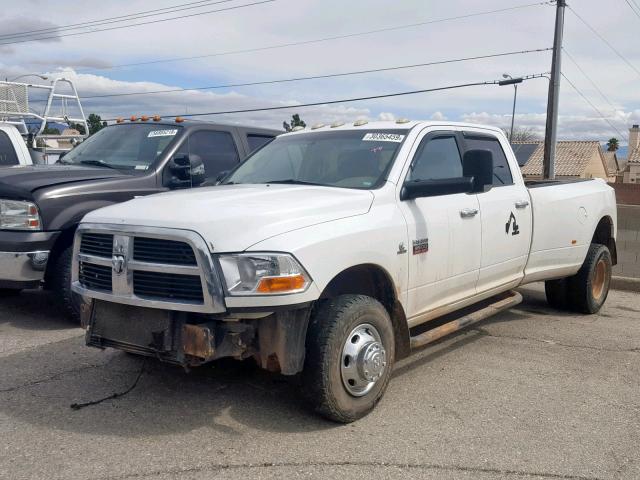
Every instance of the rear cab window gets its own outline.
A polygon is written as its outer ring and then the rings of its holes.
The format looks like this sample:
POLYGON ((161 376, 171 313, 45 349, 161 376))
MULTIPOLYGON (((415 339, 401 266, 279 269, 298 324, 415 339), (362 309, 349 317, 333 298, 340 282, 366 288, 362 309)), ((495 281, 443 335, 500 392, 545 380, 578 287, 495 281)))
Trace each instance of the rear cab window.
POLYGON ((256 134, 249 133, 247 136, 247 141, 249 148, 249 153, 253 152, 273 140, 274 136, 265 135, 261 134, 256 134))
POLYGON ((493 186, 496 187, 509 185, 513 185, 513 178, 506 156, 498 138, 488 135, 479 134, 468 132, 464 132, 464 139, 466 150, 480 149, 492 151, 493 157, 494 168, 493 181, 493 186))
POLYGON ((12 142, 6 132, 0 130, 0 166, 11 166, 16 165, 19 163, 17 154, 12 142))

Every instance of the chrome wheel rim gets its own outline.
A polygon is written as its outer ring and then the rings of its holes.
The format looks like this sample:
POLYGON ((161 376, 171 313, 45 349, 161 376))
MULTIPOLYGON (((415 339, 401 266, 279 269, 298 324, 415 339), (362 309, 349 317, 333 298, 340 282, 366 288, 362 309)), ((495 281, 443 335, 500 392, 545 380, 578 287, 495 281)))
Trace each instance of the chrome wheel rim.
POLYGON ((354 328, 346 338, 342 351, 341 362, 341 375, 344 386, 348 393, 355 397, 361 397, 370 392, 383 375, 387 367, 386 352, 379 333, 375 327, 370 324, 361 324, 354 328))
POLYGON ((597 263, 594 272, 593 279, 591 284, 592 292, 594 299, 600 299, 603 293, 606 281, 606 273, 607 267, 605 261, 601 259, 597 263))

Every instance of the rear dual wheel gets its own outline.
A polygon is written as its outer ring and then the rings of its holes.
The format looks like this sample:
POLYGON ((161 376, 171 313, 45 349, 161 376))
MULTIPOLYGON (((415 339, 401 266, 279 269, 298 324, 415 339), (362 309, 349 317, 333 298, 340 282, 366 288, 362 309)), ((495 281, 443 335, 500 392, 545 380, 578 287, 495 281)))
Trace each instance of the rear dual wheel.
POLYGON ((578 273, 571 277, 545 282, 545 290, 548 303, 554 308, 565 309, 588 314, 597 313, 605 302, 609 292, 612 270, 612 263, 610 251, 605 245, 597 244, 591 244, 584 262, 578 273))
POLYGON ((395 357, 395 350, 393 328, 387 311, 376 299, 362 295, 343 295, 324 302, 312 316, 307 335, 307 347, 303 379, 307 398, 313 408, 324 417, 340 423, 350 423, 368 414, 381 399, 388 385, 395 357))

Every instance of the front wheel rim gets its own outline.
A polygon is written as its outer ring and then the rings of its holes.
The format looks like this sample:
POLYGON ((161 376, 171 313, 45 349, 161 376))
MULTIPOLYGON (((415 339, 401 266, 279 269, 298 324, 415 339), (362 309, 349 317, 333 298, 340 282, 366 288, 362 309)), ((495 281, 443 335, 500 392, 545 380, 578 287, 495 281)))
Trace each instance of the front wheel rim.
POLYGON ((360 397, 369 393, 383 376, 387 367, 387 355, 380 335, 376 328, 370 324, 360 324, 354 328, 346 338, 342 348, 341 363, 341 375, 344 387, 351 396, 360 397))

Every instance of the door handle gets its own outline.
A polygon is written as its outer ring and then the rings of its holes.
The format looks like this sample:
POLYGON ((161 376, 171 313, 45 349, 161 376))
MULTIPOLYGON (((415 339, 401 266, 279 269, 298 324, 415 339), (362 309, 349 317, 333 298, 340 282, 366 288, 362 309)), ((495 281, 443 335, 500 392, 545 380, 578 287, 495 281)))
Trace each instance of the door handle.
POLYGON ((521 201, 519 201, 515 202, 515 207, 518 209, 523 209, 529 206, 529 202, 525 200, 521 201))
POLYGON ((460 211, 460 216, 463 218, 471 218, 478 214, 478 210, 473 208, 465 208, 461 210, 460 211))

